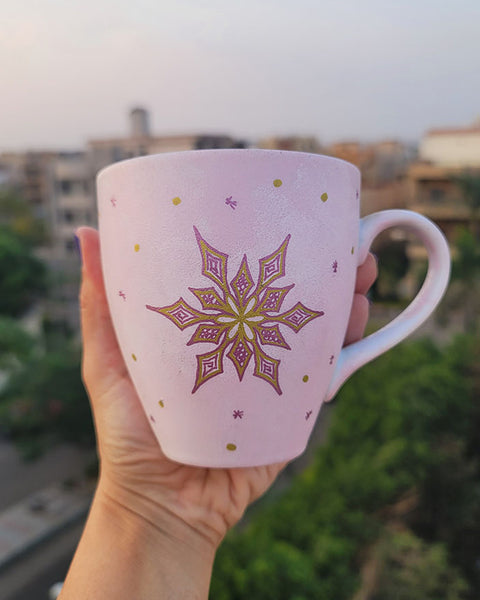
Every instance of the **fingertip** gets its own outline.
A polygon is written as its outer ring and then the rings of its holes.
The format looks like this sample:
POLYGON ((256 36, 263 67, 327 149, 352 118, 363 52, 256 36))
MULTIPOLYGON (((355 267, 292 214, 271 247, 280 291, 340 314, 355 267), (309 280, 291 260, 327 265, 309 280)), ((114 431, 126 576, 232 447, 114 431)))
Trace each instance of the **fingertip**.
POLYGON ((344 345, 348 345, 361 339, 362 338, 368 321, 370 305, 369 300, 362 294, 354 294, 354 296, 350 318, 345 337, 344 345))
POLYGON ((372 253, 368 253, 366 260, 358 268, 355 288, 355 292, 361 294, 366 294, 375 281, 378 275, 378 266, 376 258, 372 253))

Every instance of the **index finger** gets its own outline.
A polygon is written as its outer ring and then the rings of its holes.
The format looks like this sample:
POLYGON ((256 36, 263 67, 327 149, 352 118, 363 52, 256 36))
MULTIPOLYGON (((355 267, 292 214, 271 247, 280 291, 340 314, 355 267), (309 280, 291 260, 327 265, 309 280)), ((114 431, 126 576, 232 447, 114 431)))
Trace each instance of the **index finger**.
POLYGON ((378 274, 377 262, 375 256, 370 252, 363 264, 358 267, 355 288, 355 293, 365 295, 373 284, 378 274))

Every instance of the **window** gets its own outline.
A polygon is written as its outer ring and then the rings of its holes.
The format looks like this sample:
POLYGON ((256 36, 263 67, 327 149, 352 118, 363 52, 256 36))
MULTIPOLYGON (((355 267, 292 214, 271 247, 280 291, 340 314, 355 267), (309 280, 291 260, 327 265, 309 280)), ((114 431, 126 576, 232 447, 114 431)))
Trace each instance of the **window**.
POLYGON ((64 221, 67 223, 73 223, 75 219, 75 215, 73 211, 71 210, 65 210, 64 213, 64 221))
POLYGON ((76 246, 74 241, 73 239, 71 240, 65 240, 65 249, 67 252, 67 253, 71 254, 75 253, 76 249, 76 246))
POLYGON ((61 193, 67 195, 71 193, 72 191, 72 182, 68 180, 60 180, 58 184, 59 185, 59 189, 61 193))
POLYGON ((123 152, 121 147, 115 146, 112 149, 112 154, 113 162, 117 162, 122 160, 124 156, 123 157, 123 152))
POLYGON ((446 194, 444 189, 434 188, 430 190, 430 200, 433 202, 441 202, 446 199, 445 198, 446 194))

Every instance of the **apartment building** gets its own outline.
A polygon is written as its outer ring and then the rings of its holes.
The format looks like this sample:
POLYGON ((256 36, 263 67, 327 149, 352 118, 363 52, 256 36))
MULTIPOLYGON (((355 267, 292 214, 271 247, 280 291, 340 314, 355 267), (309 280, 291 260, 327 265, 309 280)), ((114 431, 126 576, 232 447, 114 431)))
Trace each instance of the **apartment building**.
POLYGON ((451 128, 435 129, 428 132, 422 139, 419 148, 419 156, 422 161, 442 167, 449 168, 466 169, 470 168, 475 169, 480 169, 480 120, 478 120, 469 127, 459 128, 451 128))
POLYGON ((47 316, 54 321, 63 322, 74 330, 78 330, 78 293, 80 266, 74 235, 77 228, 82 225, 97 226, 97 216, 95 186, 95 178, 98 171, 112 163, 135 157, 165 152, 172 152, 198 149, 235 148, 245 147, 245 142, 226 135, 208 134, 157 136, 151 133, 149 112, 143 108, 134 108, 129 115, 130 130, 128 136, 90 140, 85 148, 74 152, 42 151, 0 154, 0 186, 14 188, 30 205, 34 215, 45 223, 47 232, 47 243, 37 250, 39 256, 49 264, 52 275, 52 293, 46 304, 47 316))
POLYGON ((427 132, 420 142, 418 161, 412 164, 408 172, 409 194, 408 207, 427 216, 436 222, 443 231, 449 241, 453 243, 459 226, 466 226, 474 216, 462 194, 456 180, 464 174, 468 174, 480 177, 480 123, 476 123, 470 127, 445 129, 437 129, 427 132))
POLYGON ((227 135, 207 134, 187 134, 159 136, 151 133, 149 112, 143 108, 135 108, 130 111, 130 132, 128 136, 112 138, 91 140, 88 144, 88 153, 92 171, 94 174, 107 165, 126 159, 142 156, 167 152, 175 152, 202 149, 229 148, 245 148, 245 142, 233 138, 227 135))

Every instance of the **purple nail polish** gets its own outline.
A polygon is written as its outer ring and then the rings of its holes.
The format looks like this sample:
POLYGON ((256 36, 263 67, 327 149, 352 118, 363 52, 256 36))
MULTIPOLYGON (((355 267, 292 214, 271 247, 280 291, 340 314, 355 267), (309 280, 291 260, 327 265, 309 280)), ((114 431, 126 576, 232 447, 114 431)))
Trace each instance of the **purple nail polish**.
POLYGON ((82 262, 82 256, 81 245, 79 237, 76 235, 74 235, 74 238, 77 251, 81 262, 82 262))

